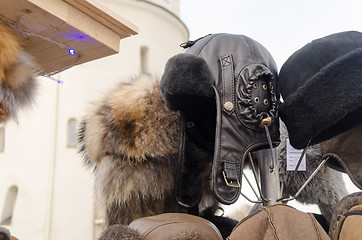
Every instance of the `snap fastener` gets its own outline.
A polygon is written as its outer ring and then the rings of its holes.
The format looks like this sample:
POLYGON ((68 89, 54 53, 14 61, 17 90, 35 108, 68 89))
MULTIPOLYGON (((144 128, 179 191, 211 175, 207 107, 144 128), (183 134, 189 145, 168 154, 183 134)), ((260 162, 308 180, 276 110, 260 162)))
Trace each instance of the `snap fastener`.
POLYGON ((234 106, 232 102, 229 101, 224 103, 224 108, 228 111, 229 111, 233 110, 234 106))
POLYGON ((254 100, 255 103, 259 103, 259 101, 260 101, 258 97, 255 97, 254 100))
POLYGON ((263 101, 264 105, 268 105, 268 100, 267 99, 263 99, 265 100, 263 101))

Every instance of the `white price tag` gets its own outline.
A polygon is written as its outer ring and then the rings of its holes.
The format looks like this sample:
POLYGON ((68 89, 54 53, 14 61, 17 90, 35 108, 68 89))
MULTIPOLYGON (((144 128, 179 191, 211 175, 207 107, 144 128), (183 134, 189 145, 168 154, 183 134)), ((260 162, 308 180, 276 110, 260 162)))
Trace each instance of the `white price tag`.
MULTIPOLYGON (((299 150, 292 147, 288 138, 286 140, 286 146, 287 164, 287 171, 293 171, 295 170, 301 155, 302 155, 303 150, 299 150)), ((298 169, 298 171, 306 171, 306 156, 304 155, 302 159, 301 163, 298 169)))

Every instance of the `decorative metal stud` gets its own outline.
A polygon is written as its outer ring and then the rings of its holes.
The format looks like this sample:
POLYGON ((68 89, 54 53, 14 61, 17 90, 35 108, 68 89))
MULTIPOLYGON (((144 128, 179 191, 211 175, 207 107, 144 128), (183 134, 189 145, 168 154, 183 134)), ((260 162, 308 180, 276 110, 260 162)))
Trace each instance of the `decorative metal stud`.
POLYGON ((234 109, 234 106, 232 102, 229 101, 224 103, 224 108, 228 111, 230 111, 234 109))

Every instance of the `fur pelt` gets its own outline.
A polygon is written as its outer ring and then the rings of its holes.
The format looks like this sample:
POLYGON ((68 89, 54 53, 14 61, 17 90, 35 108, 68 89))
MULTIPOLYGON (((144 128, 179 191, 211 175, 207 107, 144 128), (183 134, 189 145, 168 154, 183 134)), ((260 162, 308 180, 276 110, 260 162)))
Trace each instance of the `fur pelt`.
POLYGON ((4 122, 11 118, 17 120, 17 112, 20 108, 30 106, 33 102, 37 86, 35 79, 37 68, 31 56, 26 53, 21 47, 13 31, 0 21, 0 122, 4 122))
MULTIPOLYGON (((322 214, 326 219, 329 224, 334 210, 340 200, 348 194, 341 173, 326 166, 323 166, 320 170, 305 188, 297 198, 297 201, 308 204, 317 204, 322 214)), ((318 166, 322 159, 322 153, 318 144, 307 148, 306 153, 306 171, 298 171, 293 183, 290 188, 289 194, 294 195, 304 183, 306 180, 318 166)), ((287 164, 286 153, 286 140, 289 136, 285 126, 282 122, 280 129, 281 137, 281 142, 277 149, 280 181, 286 187, 293 174, 293 171, 286 171, 287 164)))
POLYGON ((128 224, 137 218, 154 215, 166 212, 185 212, 186 210, 180 207, 174 198, 173 186, 179 141, 179 120, 177 114, 167 111, 159 92, 159 81, 146 77, 141 77, 129 83, 123 83, 111 92, 91 110, 90 114, 82 122, 79 134, 80 150, 83 154, 85 162, 88 166, 94 166, 95 184, 95 193, 97 200, 106 208, 106 226, 117 224, 128 224))
POLYGON ((139 233, 135 230, 128 228, 128 227, 121 224, 116 224, 111 226, 104 231, 102 233, 99 239, 100 240, 142 240, 142 239, 139 233))

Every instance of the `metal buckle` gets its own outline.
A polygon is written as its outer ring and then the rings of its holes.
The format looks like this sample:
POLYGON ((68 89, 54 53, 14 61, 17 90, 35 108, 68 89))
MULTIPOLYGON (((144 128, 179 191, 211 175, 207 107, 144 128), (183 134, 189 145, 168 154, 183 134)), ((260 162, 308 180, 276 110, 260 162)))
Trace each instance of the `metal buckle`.
POLYGON ((227 186, 232 187, 239 187, 241 186, 239 181, 237 178, 236 183, 232 181, 229 182, 227 179, 225 171, 222 171, 224 179, 225 182, 227 186))

